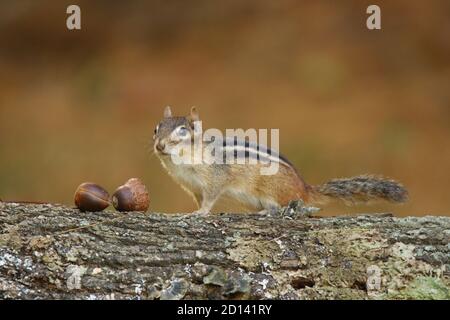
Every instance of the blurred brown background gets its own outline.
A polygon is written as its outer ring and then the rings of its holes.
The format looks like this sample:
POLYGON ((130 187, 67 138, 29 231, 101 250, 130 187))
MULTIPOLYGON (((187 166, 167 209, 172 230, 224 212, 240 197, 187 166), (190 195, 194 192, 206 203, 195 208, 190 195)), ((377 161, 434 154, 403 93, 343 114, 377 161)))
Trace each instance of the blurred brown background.
POLYGON ((142 177, 151 192, 151 210, 170 212, 194 210, 194 203, 167 175, 151 152, 150 142, 154 127, 161 117, 164 106, 171 105, 176 113, 185 114, 193 104, 199 108, 205 127, 230 128, 280 128, 281 153, 289 157, 310 184, 318 184, 331 178, 370 173, 382 174, 399 180, 409 188, 411 200, 407 205, 384 205, 348 208, 336 205, 323 210, 323 214, 349 213, 367 211, 389 211, 399 215, 450 215, 450 1, 261 1, 65 1, 0 1, 0 199, 42 200, 71 204, 74 190, 83 181, 95 181, 111 191, 131 177, 142 177), (366 27, 366 9, 369 4, 379 4, 382 12, 382 31, 369 31, 366 27), (70 4, 79 4, 82 12, 82 31, 66 30, 66 7, 70 4))

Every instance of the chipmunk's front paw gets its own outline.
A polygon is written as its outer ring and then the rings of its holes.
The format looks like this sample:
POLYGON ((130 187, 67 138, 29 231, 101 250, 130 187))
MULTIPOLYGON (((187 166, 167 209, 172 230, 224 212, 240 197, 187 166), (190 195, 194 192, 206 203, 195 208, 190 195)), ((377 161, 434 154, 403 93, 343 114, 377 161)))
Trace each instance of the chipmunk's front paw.
POLYGON ((209 211, 202 209, 198 209, 200 210, 197 210, 192 213, 193 215, 202 216, 207 216, 209 213, 209 211))

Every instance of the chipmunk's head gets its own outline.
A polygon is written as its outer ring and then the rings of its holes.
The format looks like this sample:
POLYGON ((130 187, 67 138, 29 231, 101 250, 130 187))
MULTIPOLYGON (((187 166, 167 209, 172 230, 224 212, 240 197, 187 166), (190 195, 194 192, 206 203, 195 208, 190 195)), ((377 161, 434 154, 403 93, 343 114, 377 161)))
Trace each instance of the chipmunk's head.
POLYGON ((194 122, 199 120, 199 116, 195 107, 191 107, 190 115, 186 116, 173 116, 171 109, 168 105, 164 111, 164 117, 155 128, 153 139, 155 152, 159 155, 168 155, 172 154, 172 150, 181 142, 190 142, 194 137, 194 122))

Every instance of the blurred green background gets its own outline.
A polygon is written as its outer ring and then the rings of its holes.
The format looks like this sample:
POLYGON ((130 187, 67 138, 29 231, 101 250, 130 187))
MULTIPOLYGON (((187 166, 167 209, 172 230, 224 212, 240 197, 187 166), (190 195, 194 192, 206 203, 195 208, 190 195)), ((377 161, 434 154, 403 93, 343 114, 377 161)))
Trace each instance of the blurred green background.
POLYGON ((165 105, 171 105, 176 114, 186 114, 192 105, 198 106, 204 127, 231 128, 280 128, 280 150, 296 165, 308 183, 318 184, 332 178, 369 173, 381 174, 402 181, 409 189, 411 200, 407 204, 348 207, 336 205, 325 208, 323 215, 369 211, 388 211, 400 215, 450 215, 450 1, 436 1, 273 1, 265 0, 243 1, 66 1, 23 0, 0 1, 0 199, 37 200, 71 204, 74 190, 83 181, 95 181, 111 191, 131 177, 141 177, 150 191, 152 210, 170 212, 195 210, 194 203, 163 170, 155 156, 151 156, 151 137, 165 105), (382 31, 369 31, 366 27, 366 7, 375 2, 382 8, 382 31), (77 3, 82 9, 82 31, 69 31, 66 27, 66 6, 77 3))

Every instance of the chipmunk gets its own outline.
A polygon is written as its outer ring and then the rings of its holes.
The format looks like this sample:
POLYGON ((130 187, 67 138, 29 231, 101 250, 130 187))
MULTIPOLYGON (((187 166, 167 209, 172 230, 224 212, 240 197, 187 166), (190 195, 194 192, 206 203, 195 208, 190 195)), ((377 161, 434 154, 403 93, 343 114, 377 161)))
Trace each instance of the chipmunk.
MULTIPOLYGON (((189 116, 173 116, 170 107, 166 107, 164 111, 164 117, 155 128, 153 139, 155 152, 164 167, 168 172, 188 193, 192 195, 198 206, 197 214, 208 214, 218 199, 224 197, 228 197, 238 201, 248 208, 257 211, 274 210, 287 205, 292 200, 302 200, 307 204, 321 204, 333 199, 341 200, 348 204, 378 200, 402 203, 408 199, 408 192, 400 183, 380 177, 369 175, 363 175, 350 178, 334 179, 317 186, 307 184, 289 160, 264 146, 250 143, 245 140, 234 139, 231 144, 227 141, 220 150, 215 150, 224 155, 231 150, 235 157, 246 157, 246 161, 238 163, 214 163, 208 159, 208 152, 203 152, 203 160, 194 159, 196 154, 191 155, 193 161, 189 163, 175 163, 172 156, 179 151, 176 146, 183 142, 194 143, 196 121, 200 121, 198 112, 193 106, 189 116), (262 175, 260 171, 262 164, 248 164, 251 156, 272 161, 278 161, 278 172, 272 175, 262 175), (245 148, 245 153, 239 153, 235 151, 240 148, 245 148)), ((211 142, 205 142, 201 147, 204 151, 211 142)))

